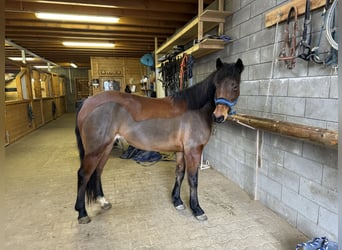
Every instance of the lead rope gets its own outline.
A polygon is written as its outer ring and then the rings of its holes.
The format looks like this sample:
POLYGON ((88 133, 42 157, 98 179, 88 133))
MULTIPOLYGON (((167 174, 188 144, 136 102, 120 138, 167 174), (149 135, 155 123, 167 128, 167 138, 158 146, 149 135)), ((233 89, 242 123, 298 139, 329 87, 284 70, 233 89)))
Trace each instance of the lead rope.
MULTIPOLYGON (((264 132, 261 132, 261 137, 260 135, 260 131, 261 130, 257 129, 256 142, 256 151, 255 172, 255 177, 254 182, 255 180, 254 191, 254 200, 258 200, 258 176, 259 168, 261 168, 263 164, 262 159, 263 152, 264 148, 264 132)), ((265 118, 265 113, 267 112, 268 102, 269 102, 270 88, 271 82, 273 78, 274 72, 274 66, 276 62, 277 54, 277 45, 276 47, 279 28, 279 24, 281 15, 281 13, 278 13, 277 18, 274 41, 272 60, 271 67, 270 75, 267 88, 267 92, 266 99, 264 107, 263 117, 265 118)))

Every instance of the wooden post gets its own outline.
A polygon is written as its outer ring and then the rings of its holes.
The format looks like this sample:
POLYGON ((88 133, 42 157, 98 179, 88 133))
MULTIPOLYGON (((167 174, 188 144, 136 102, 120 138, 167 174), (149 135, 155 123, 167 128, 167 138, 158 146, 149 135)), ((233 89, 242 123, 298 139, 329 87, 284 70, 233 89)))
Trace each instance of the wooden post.
POLYGON ((246 124, 249 126, 273 133, 275 133, 286 136, 319 144, 332 147, 337 147, 338 143, 338 132, 330 130, 317 127, 307 126, 290 122, 286 122, 264 118, 257 117, 246 115, 234 115, 228 118, 229 120, 246 124))
MULTIPOLYGON (((224 31, 224 23, 219 23, 218 30, 218 34, 219 36, 223 35, 224 31)), ((218 10, 222 12, 223 10, 224 12, 224 2, 223 0, 219 0, 218 3, 218 10)))
MULTIPOLYGON (((199 21, 198 24, 198 38, 197 36, 198 42, 203 38, 203 21, 199 21)), ((198 0, 198 18, 203 12, 203 0, 198 0)))

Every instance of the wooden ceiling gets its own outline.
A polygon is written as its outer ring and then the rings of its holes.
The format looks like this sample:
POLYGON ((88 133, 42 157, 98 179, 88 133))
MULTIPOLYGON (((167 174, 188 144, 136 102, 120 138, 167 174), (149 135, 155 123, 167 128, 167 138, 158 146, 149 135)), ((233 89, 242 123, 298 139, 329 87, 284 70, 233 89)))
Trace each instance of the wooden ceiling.
MULTIPOLYGON (((169 37, 190 20, 197 15, 198 7, 198 0, 80 0, 57 0, 51 1, 29 0, 5 0, 5 39, 16 44, 45 59, 64 67, 69 67, 70 62, 74 62, 80 67, 90 68, 90 56, 139 57, 154 50, 156 37, 159 46, 169 37), (86 15, 117 16, 121 18, 118 24, 97 24, 73 22, 40 20, 35 17, 35 12, 47 12, 86 15), (78 41, 115 42, 115 48, 106 49, 68 48, 62 45, 62 41, 78 41)), ((20 66, 21 62, 15 63, 7 58, 11 56, 21 56, 21 50, 6 44, 6 69, 13 65, 20 66)), ((214 1, 212 0, 203 0, 205 7, 214 1)))

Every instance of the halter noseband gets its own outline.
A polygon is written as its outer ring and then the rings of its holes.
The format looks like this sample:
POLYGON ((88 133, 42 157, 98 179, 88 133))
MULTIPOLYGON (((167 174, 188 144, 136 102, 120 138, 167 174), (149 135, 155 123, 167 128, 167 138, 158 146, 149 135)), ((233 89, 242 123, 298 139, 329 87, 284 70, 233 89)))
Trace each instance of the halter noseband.
POLYGON ((236 114, 236 111, 234 110, 233 109, 236 104, 237 104, 238 98, 234 101, 232 102, 224 98, 218 98, 216 99, 215 100, 215 105, 221 104, 224 105, 228 106, 230 109, 229 113, 227 114, 230 115, 236 114))

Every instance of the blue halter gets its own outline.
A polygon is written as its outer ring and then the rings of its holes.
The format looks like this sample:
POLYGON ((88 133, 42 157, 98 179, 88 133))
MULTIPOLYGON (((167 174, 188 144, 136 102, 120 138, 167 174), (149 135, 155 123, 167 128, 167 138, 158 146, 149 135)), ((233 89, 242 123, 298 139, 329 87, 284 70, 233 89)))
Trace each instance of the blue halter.
POLYGON ((228 114, 228 115, 232 115, 236 114, 236 111, 234 110, 234 106, 237 104, 238 98, 234 101, 232 102, 224 98, 219 98, 215 99, 215 105, 221 104, 224 105, 228 106, 230 109, 229 113, 228 114))

